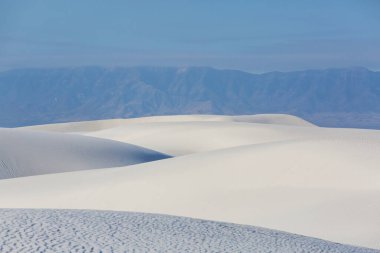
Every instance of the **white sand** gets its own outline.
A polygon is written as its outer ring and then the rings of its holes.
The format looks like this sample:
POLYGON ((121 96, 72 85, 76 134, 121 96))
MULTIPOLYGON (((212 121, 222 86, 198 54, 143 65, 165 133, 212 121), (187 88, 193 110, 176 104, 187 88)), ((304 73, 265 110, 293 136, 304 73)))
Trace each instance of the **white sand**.
POLYGON ((130 124, 141 123, 173 122, 190 122, 199 121, 234 122, 245 122, 252 123, 273 124, 285 125, 308 126, 314 126, 313 124, 295 116, 283 114, 260 114, 256 115, 227 116, 221 115, 186 115, 164 116, 159 116, 124 119, 118 119, 100 120, 76 122, 39 125, 24 127, 20 127, 20 129, 41 130, 45 131, 66 132, 85 132, 96 131, 116 127, 125 126, 130 124))
POLYGON ((297 117, 286 115, 278 115, 274 114, 271 119, 271 115, 233 116, 198 115, 182 116, 169 116, 151 117, 131 119, 117 119, 45 125, 35 126, 24 128, 33 130, 75 133, 102 138, 125 142, 141 146, 175 156, 188 154, 244 145, 261 143, 299 138, 299 127, 309 126, 313 125, 297 117), (273 122, 277 125, 291 125, 296 127, 277 127, 274 125, 268 126, 267 122, 273 122))
POLYGON ((330 253, 379 253, 380 251, 366 248, 359 248, 283 232, 250 226, 200 220, 182 217, 141 213, 106 211, 76 210, 27 209, 0 209, 0 246, 1 252, 17 252, 21 253, 40 252, 152 252, 221 252, 229 253, 233 252, 250 253, 254 252, 303 253, 307 252, 330 253))
POLYGON ((93 123, 77 123, 54 126, 39 126, 40 130, 50 130, 74 132, 138 144, 159 151, 183 156, 142 164, 119 168, 92 170, 10 179, 0 181, 0 207, 47 208, 72 208, 137 211, 169 214, 267 227, 338 242, 380 249, 380 131, 369 130, 327 129, 309 126, 301 120, 294 121, 290 118, 284 122, 294 122, 286 125, 253 123, 245 117, 243 123, 227 117, 203 120, 191 115, 187 121, 185 116, 173 116, 168 120, 159 122, 139 120, 126 124, 124 120, 105 121, 93 123))
POLYGON ((166 155, 140 147, 129 144, 91 137, 58 133, 41 132, 17 129, 0 129, 0 179, 25 176, 72 171, 130 165, 166 158, 166 155))

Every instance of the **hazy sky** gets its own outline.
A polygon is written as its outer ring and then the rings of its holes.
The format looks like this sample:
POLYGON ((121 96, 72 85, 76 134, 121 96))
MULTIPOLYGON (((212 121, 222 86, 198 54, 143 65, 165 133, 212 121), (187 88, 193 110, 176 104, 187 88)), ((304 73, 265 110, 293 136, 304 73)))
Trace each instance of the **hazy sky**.
POLYGON ((92 65, 119 66, 141 65, 180 66, 198 65, 247 70, 253 72, 298 70, 302 69, 355 66, 362 66, 380 71, 380 0, 374 0, 277 0, 150 0, 0 0, 0 69, 30 67, 92 65))

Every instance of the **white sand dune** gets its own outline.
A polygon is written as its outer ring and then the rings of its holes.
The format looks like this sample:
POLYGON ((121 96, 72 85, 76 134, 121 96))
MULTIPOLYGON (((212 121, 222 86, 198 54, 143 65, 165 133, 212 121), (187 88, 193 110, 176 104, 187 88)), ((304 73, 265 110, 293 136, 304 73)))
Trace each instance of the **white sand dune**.
POLYGON ((283 232, 256 227, 171 216, 163 215, 140 213, 101 211, 77 210, 60 210, 0 209, 0 249, 4 252, 18 252, 22 253, 39 252, 264 252, 299 253, 311 252, 328 253, 377 253, 380 251, 364 248, 359 248, 283 232))
POLYGON ((289 115, 274 115, 229 116, 209 115, 191 115, 169 116, 151 117, 131 119, 121 119, 79 122, 34 126, 24 128, 42 131, 51 131, 75 133, 129 143, 141 146, 175 156, 183 155, 251 144, 263 143, 282 140, 294 139, 309 133, 301 128, 308 126, 313 126, 313 125, 297 117, 289 115), (295 127, 285 127, 282 125, 290 125, 295 127), (267 125, 270 121, 274 124, 267 125))
POLYGON ((372 131, 344 129, 330 129, 314 127, 285 126, 281 125, 256 124, 241 122, 206 122, 199 121, 195 122, 169 122, 147 123, 137 123, 91 132, 83 132, 80 134, 119 141, 137 145, 175 156, 192 154, 252 144, 259 144, 290 140, 303 140, 326 138, 328 139, 335 138, 345 139, 350 138, 358 139, 367 138, 373 138, 379 140, 379 135, 376 131, 372 131))
POLYGON ((81 170, 122 166, 152 161, 159 159, 167 158, 168 156, 154 151, 128 144, 119 142, 90 137, 56 133, 52 133, 13 129, 0 129, 0 179, 36 175, 81 170))
POLYGON ((127 126, 131 124, 142 123, 173 122, 190 122, 205 121, 228 122, 245 122, 249 123, 272 124, 284 125, 305 126, 314 126, 313 124, 298 117, 284 114, 260 114, 256 115, 227 116, 223 115, 186 115, 164 116, 158 116, 123 119, 117 119, 101 120, 61 123, 20 127, 20 129, 40 130, 44 131, 67 132, 92 132, 112 128, 114 127, 127 126))
MULTIPOLYGON (((297 124, 293 125, 237 122, 226 117, 203 120, 180 117, 171 116, 165 121, 136 122, 125 124, 127 120, 103 122, 101 128, 96 121, 92 126, 89 122, 36 127, 45 131, 79 132, 83 134, 133 143, 156 150, 182 156, 148 163, 118 168, 81 171, 22 178, 0 180, 0 208, 63 208, 119 210, 168 214, 266 227, 343 243, 380 249, 380 166, 380 130, 328 129, 297 124)), ((276 117, 272 120, 266 118, 265 122, 276 122, 276 117)))

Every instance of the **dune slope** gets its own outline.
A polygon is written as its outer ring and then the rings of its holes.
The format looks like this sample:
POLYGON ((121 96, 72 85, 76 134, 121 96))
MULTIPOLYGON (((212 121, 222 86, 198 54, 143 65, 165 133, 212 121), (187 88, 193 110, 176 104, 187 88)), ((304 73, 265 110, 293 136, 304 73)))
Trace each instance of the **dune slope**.
POLYGON ((278 231, 254 227, 171 216, 141 213, 77 210, 24 210, 6 209, 0 211, 0 248, 5 252, 15 251, 20 252, 120 252, 271 252, 294 253, 309 252, 332 253, 375 253, 380 251, 339 244, 278 231))
POLYGON ((169 156, 157 152, 133 145, 114 141, 83 136, 66 134, 41 132, 15 129, 0 129, 0 179, 54 173, 81 170, 122 166, 152 161, 160 159, 166 158, 169 156))
POLYGON ((0 185, 0 207, 43 208, 60 208, 122 210, 160 213, 262 226, 339 242, 376 248, 380 248, 378 237, 380 233, 380 202, 378 197, 380 193, 379 170, 378 144, 377 140, 328 140, 288 141, 244 146, 190 155, 143 164, 120 168, 82 171, 8 180, 1 180, 0 185))
POLYGON ((113 128, 114 127, 127 126, 131 124, 140 123, 176 122, 197 122, 201 121, 228 122, 243 122, 250 123, 273 124, 283 125, 304 126, 314 126, 313 124, 296 116, 284 114, 268 114, 246 115, 233 116, 219 115, 185 115, 163 116, 157 116, 136 118, 120 119, 96 120, 64 123, 60 123, 20 127, 20 129, 40 130, 44 131, 65 132, 90 132, 113 128))
MULTIPOLYGON (((173 155, 184 155, 168 159, 111 169, 88 170, 23 178, 0 180, 0 208, 54 208, 97 209, 159 213, 261 226, 343 243, 380 249, 379 239, 380 231, 380 155, 380 130, 329 129, 303 125, 267 124, 276 120, 266 115, 262 123, 251 123, 250 117, 237 119, 233 117, 205 116, 197 117, 173 116, 164 121, 160 119, 138 119, 133 124, 127 120, 116 121, 73 123, 74 128, 67 124, 59 131, 76 132, 81 134, 59 133, 65 136, 88 135, 136 144, 173 155)), ((39 130, 50 131, 48 125, 39 130)))
POLYGON ((131 119, 121 119, 94 121, 66 123, 26 127, 25 129, 30 129, 42 131, 64 132, 68 132, 108 139, 134 144, 175 156, 202 152, 237 146, 298 138, 305 135, 310 135, 306 129, 313 125, 295 116, 276 114, 274 115, 257 115, 235 116, 205 115, 190 115, 168 116, 150 117, 131 119))

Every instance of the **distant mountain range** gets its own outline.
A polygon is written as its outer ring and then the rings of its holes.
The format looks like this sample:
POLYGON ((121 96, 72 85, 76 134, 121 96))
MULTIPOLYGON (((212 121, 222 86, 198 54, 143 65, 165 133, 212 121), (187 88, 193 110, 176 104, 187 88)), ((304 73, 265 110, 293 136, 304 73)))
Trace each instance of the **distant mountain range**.
POLYGON ((111 118, 124 118, 154 115, 187 114, 229 114, 286 113, 302 117, 320 126, 341 127, 380 128, 380 72, 374 72, 364 68, 312 70, 293 72, 273 72, 262 74, 254 74, 233 70, 221 70, 205 67, 176 68, 168 67, 134 67, 122 68, 79 67, 75 68, 43 69, 18 69, 0 73, 0 126, 9 127, 37 124, 111 118))

